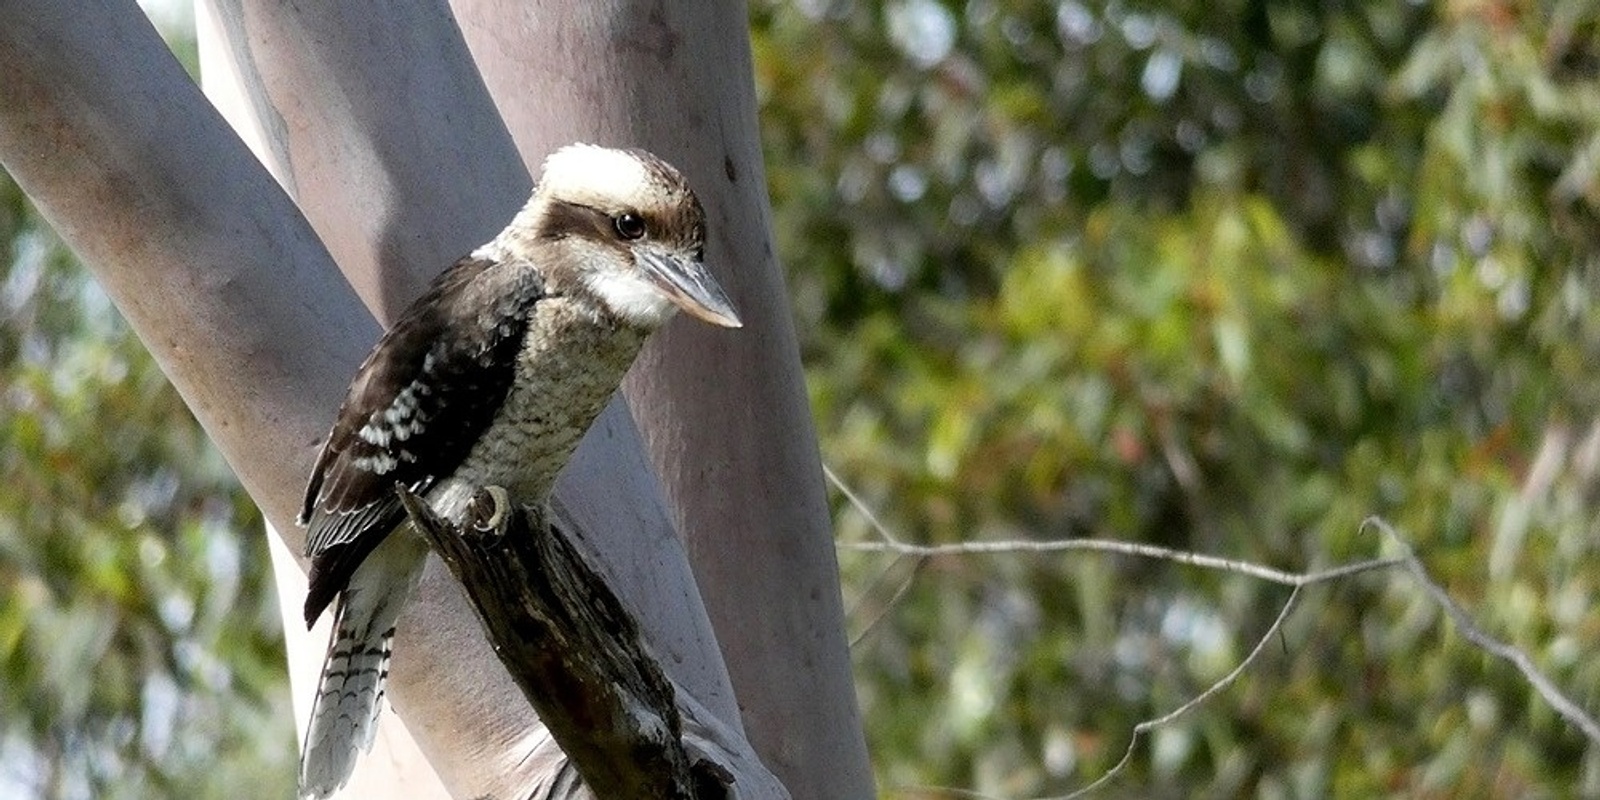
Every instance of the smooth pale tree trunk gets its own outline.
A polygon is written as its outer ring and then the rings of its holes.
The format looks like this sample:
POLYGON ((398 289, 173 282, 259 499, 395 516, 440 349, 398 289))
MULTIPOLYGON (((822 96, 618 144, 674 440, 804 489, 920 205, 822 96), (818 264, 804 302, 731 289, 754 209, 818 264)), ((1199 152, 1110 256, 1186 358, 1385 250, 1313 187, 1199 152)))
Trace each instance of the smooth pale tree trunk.
MULTIPOLYGON (((361 300, 386 319, 418 292, 427 278, 500 227, 525 197, 536 143, 519 154, 486 97, 447 9, 434 5, 387 8, 381 16, 267 3, 218 3, 207 18, 217 37, 207 62, 229 64, 235 95, 225 107, 296 201, 278 188, 195 89, 132 3, 5 2, 0 7, 0 159, 118 302, 270 519, 298 552, 300 534, 291 524, 308 467, 350 374, 378 332, 361 300)), ((550 83, 548 125, 589 118, 594 128, 570 135, 649 147, 684 165, 710 208, 713 231, 709 254, 751 325, 737 346, 674 330, 652 350, 634 389, 645 403, 654 459, 668 474, 673 520, 686 528, 742 686, 747 724, 798 797, 856 797, 871 793, 843 648, 813 445, 794 366, 794 347, 767 239, 740 6, 695 6, 698 22, 624 4, 578 5, 543 29, 509 18, 501 42, 524 51, 594 36, 586 25, 639 18, 672 59, 719 58, 696 69, 643 70, 597 97, 587 83, 593 64, 567 64, 567 81, 550 83), (681 129, 661 120, 640 124, 632 98, 661 92, 704 93, 681 129), (716 419, 735 436, 774 435, 779 441, 717 441, 675 416, 716 419), (743 77, 695 86, 733 60, 743 77), (721 154, 689 146, 714 129, 721 154), (711 566, 712 542, 724 542, 725 567, 711 566), (779 430, 761 428, 754 409, 773 414, 779 430), (781 462, 746 474, 755 455, 781 462), (784 589, 738 593, 785 577, 784 589)), ((391 696, 430 763, 455 796, 521 797, 554 762, 535 718, 497 664, 455 586, 431 568, 415 610, 404 619, 391 696)), ((664 503, 625 407, 614 403, 563 478, 559 492, 652 632, 668 669, 735 750, 743 744, 733 697, 664 503)), ((366 770, 392 771, 412 754, 368 759, 366 770)), ((481 10, 464 9, 471 25, 487 24, 481 10)), ((515 74, 487 57, 490 75, 515 74)), ((403 796, 422 796, 409 778, 403 796)), ((599 38, 625 50, 628 39, 599 38)))

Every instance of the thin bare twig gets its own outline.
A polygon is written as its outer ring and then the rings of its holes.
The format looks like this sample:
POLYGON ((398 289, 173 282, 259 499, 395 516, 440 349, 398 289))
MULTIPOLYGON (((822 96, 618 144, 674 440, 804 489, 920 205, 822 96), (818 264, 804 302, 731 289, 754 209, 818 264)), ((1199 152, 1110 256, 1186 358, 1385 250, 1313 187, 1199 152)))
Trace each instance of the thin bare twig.
MULTIPOLYGON (((1130 762, 1140 740, 1150 731, 1179 718, 1231 686, 1254 663, 1271 639, 1278 635, 1305 587, 1375 570, 1402 565, 1452 621, 1471 644, 1513 664, 1554 710, 1592 741, 1600 744, 1600 723, 1568 697, 1535 665, 1527 652, 1487 635, 1427 572, 1409 544, 1392 526, 1377 516, 1367 518, 1361 528, 1376 527, 1403 552, 1400 556, 1372 559, 1306 573, 1292 573, 1253 563, 1137 543, 1106 540, 1072 539, 1063 540, 971 542, 932 546, 911 544, 893 535, 875 514, 833 471, 824 465, 825 476, 864 516, 882 541, 840 544, 841 548, 869 552, 888 552, 904 556, 927 556, 1082 551, 1103 552, 1166 560, 1181 564, 1242 574, 1293 588, 1272 624, 1235 668, 1198 695, 1160 717, 1146 719, 1135 725, 1126 750, 1115 766, 1089 784, 1056 800, 1073 800, 1095 791, 1114 779, 1130 762)), ((959 797, 993 799, 970 789, 924 786, 914 791, 936 791, 959 797)))
MULTIPOLYGON (((912 561, 910 569, 896 587, 892 595, 851 640, 848 645, 852 650, 871 633, 913 586, 917 574, 927 562, 927 558, 917 557, 912 561)), ((891 567, 901 562, 901 558, 894 558, 891 567)), ((889 569, 880 576, 880 580, 886 579, 889 569)), ((864 608, 864 598, 856 609, 864 608)), ((854 610, 847 616, 854 617, 854 610)))
POLYGON ((931 557, 949 555, 1034 553, 1072 551, 1103 552, 1169 561, 1190 566, 1242 574, 1284 586, 1299 587, 1369 571, 1384 569, 1400 565, 1404 559, 1393 557, 1356 562, 1310 573, 1293 573, 1251 562, 1224 558, 1141 543, 1098 539, 1010 540, 956 543, 940 545, 919 545, 907 542, 894 535, 856 493, 846 485, 824 464, 824 474, 863 516, 882 541, 874 542, 840 543, 839 548, 865 552, 886 552, 909 556, 931 557))
POLYGON ((1468 641, 1483 650, 1514 665, 1552 708, 1593 742, 1600 744, 1600 723, 1564 694, 1535 664, 1526 652, 1490 636, 1451 598, 1441 585, 1434 581, 1416 556, 1408 541, 1383 519, 1373 516, 1363 521, 1363 529, 1374 526, 1402 551, 1401 562, 1451 620, 1468 641))
POLYGON ((1186 565, 1241 574, 1284 586, 1299 587, 1332 579, 1402 565, 1403 559, 1396 557, 1380 558, 1346 564, 1311 573, 1293 573, 1250 562, 1224 558, 1140 543, 1093 539, 1064 539, 1039 541, 1019 540, 956 543, 941 545, 916 545, 899 541, 840 543, 841 548, 864 552, 888 552, 901 555, 922 556, 1033 553, 1072 551, 1102 552, 1164 560, 1186 565))
POLYGON ((1247 656, 1231 671, 1204 691, 1165 715, 1143 721, 1134 726, 1126 749, 1122 757, 1115 765, 1093 782, 1063 797, 1062 800, 1072 800, 1092 793, 1115 778, 1130 763, 1139 742, 1148 731, 1178 719, 1209 699, 1230 687, 1255 661, 1280 630, 1298 601, 1304 585, 1295 585, 1277 616, 1264 634, 1260 637, 1247 656))

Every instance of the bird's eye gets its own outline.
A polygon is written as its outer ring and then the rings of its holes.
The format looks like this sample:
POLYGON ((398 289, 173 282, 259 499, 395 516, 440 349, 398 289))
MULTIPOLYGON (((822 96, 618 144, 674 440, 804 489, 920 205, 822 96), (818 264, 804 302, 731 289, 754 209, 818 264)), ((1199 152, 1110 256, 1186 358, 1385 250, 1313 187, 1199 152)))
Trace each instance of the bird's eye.
POLYGON ((615 230, 621 238, 629 240, 636 240, 644 236, 646 232, 646 226, 642 217, 630 212, 618 215, 613 220, 615 230))

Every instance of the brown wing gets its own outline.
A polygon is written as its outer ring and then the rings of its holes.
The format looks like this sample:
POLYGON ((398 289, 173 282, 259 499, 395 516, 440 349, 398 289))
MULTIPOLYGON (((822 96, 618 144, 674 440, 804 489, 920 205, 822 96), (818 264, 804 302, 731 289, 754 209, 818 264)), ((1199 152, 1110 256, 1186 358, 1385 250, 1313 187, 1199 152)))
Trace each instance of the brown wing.
POLYGON ((405 518, 394 487, 400 483, 421 494, 456 470, 495 417, 514 379, 516 358, 526 331, 528 307, 542 296, 541 286, 531 269, 516 281, 494 273, 495 263, 468 257, 448 270, 386 332, 358 371, 310 478, 300 522, 308 527, 306 554, 313 559, 305 614, 309 627, 345 585, 367 555, 405 518))

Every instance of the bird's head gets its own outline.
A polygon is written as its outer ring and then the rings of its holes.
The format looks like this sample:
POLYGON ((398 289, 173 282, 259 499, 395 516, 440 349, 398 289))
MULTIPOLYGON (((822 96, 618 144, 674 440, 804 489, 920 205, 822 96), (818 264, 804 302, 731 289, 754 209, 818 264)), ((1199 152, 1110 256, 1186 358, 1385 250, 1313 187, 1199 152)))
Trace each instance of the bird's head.
POLYGON ((662 325, 677 308, 710 323, 727 327, 742 326, 729 300, 704 265, 705 215, 700 203, 678 170, 648 152, 575 144, 554 151, 545 162, 541 179, 523 218, 531 230, 533 243, 550 257, 541 260, 553 281, 586 290, 615 316, 634 326, 651 329, 662 325))

